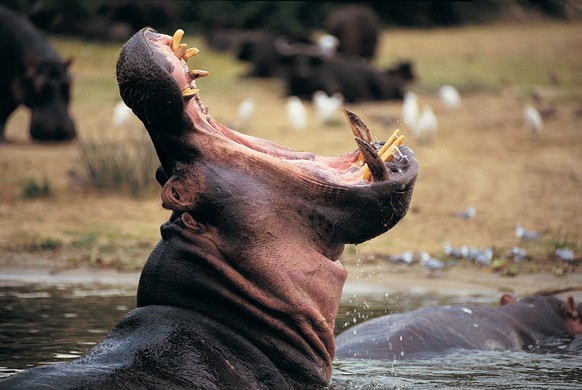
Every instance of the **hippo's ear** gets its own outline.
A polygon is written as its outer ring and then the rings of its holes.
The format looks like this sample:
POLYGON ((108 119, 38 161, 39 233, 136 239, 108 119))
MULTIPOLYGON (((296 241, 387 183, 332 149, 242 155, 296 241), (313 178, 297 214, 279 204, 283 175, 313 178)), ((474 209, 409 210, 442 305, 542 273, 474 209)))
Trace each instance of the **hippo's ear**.
POLYGON ((65 69, 71 68, 69 67, 72 65, 73 61, 74 61, 72 57, 69 58, 64 61, 63 60, 63 65, 65 69))
POLYGON ((563 313, 566 318, 574 320, 579 320, 580 318, 579 314, 576 308, 573 297, 571 296, 567 298, 566 302, 562 303, 561 307, 563 313))
POLYGON ((512 295, 508 294, 503 294, 500 299, 500 305, 502 306, 508 304, 517 302, 516 301, 516 300, 512 295))

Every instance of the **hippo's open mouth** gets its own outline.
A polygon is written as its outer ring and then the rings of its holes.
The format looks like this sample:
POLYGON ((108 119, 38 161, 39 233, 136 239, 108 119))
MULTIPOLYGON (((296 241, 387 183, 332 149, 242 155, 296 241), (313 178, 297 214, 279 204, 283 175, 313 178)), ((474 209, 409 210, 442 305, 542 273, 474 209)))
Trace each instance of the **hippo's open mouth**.
MULTIPOLYGON (((198 206, 213 204, 224 214, 224 194, 248 200, 247 205, 252 208, 250 203, 266 202, 256 210, 261 215, 265 205, 270 204, 275 213, 293 210, 305 220, 300 224, 312 227, 314 223, 319 225, 318 239, 328 243, 359 243, 385 232, 400 220, 406 213, 417 174, 417 164, 414 154, 409 148, 400 146, 403 138, 396 131, 386 143, 375 142, 363 121, 351 112, 345 111, 350 126, 354 134, 358 149, 340 157, 324 157, 305 152, 297 152, 268 141, 239 133, 221 124, 208 115, 208 108, 202 103, 195 79, 209 75, 205 70, 189 70, 186 61, 199 51, 180 42, 184 31, 179 30, 172 36, 161 34, 148 27, 135 35, 123 48, 118 64, 117 73, 121 96, 146 126, 158 153, 166 178, 162 179, 164 206, 178 212, 189 212, 199 218, 213 219, 208 213, 209 208, 198 206), (196 165, 196 173, 183 167, 196 165), (277 207, 282 200, 286 207, 277 207)), ((286 215, 284 219, 289 223, 297 218, 286 215)))

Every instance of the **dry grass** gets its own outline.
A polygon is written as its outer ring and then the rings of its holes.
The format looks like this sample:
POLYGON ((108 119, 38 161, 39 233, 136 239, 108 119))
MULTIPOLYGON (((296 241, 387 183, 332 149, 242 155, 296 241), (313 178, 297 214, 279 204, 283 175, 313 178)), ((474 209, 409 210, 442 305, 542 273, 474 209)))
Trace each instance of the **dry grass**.
MULTIPOLYGON (((407 217, 390 232, 358 247, 347 247, 346 263, 356 254, 393 253, 408 249, 440 253, 444 240, 456 245, 494 246, 502 253, 517 244, 513 231, 516 223, 549 233, 541 243, 526 246, 540 256, 563 244, 582 252, 582 119, 573 115, 582 102, 582 24, 539 22, 531 25, 499 25, 453 29, 386 31, 378 64, 387 65, 401 57, 414 60, 420 79, 412 88, 420 94, 421 103, 431 103, 439 119, 439 136, 432 145, 418 145, 409 137, 404 141, 417 152, 420 171, 410 211, 407 217), (538 140, 529 137, 521 116, 522 107, 535 87, 557 110, 557 115, 547 120, 543 135, 538 140), (449 113, 439 104, 436 89, 445 82, 458 86, 464 96, 461 110, 449 113), (472 220, 458 220, 450 214, 470 205, 477 206, 477 217, 472 220), (550 83, 550 73, 557 75, 559 85, 550 83)), ((31 143, 27 136, 28 116, 21 108, 8 124, 7 137, 14 142, 0 146, 0 248, 5 265, 18 262, 24 252, 56 261, 134 268, 144 261, 159 237, 158 227, 169 215, 160 205, 159 194, 139 199, 71 187, 67 174, 71 169, 83 173, 78 144, 40 145, 31 143), (52 195, 42 198, 22 199, 22 183, 31 177, 41 184, 46 176, 52 195)), ((189 62, 192 68, 209 70, 212 76, 198 81, 202 97, 215 119, 238 129, 235 117, 236 107, 246 96, 253 96, 258 103, 251 126, 243 131, 301 150, 308 150, 325 155, 341 154, 356 149, 349 128, 343 121, 334 126, 319 126, 310 110, 310 131, 296 133, 287 123, 281 82, 274 80, 253 80, 240 78, 246 67, 226 54, 213 53, 204 47, 199 37, 187 37, 184 41, 197 46, 203 51, 189 62)), ((74 56, 75 89, 72 111, 82 137, 95 137, 99 129, 110 128, 113 108, 119 98, 114 71, 119 47, 112 45, 90 45, 74 40, 53 40, 63 56, 74 56)), ((378 138, 385 139, 400 123, 385 126, 377 119, 382 116, 400 117, 400 102, 384 102, 346 106, 363 118, 378 138)))

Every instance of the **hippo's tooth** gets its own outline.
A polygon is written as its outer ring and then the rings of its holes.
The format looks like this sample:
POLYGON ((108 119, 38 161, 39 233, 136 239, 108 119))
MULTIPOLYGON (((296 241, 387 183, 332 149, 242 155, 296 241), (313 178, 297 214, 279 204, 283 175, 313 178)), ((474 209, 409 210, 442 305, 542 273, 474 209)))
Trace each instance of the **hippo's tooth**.
POLYGON ((186 61, 191 57, 199 53, 199 49, 193 47, 186 50, 183 56, 183 59, 186 61))
POLYGON ((352 112, 348 110, 344 109, 344 112, 348 120, 350 126, 355 137, 356 137, 368 143, 372 142, 372 137, 370 132, 366 124, 357 115, 352 112))
POLYGON ((384 144, 379 151, 378 154, 381 156, 385 153, 396 140, 398 138, 400 131, 399 129, 396 129, 386 142, 384 144))
POLYGON ((176 52, 181 42, 181 40, 184 34, 184 31, 181 29, 177 29, 175 33, 173 34, 171 42, 171 48, 174 53, 176 52))
POLYGON ((400 135, 389 145, 392 146, 391 150, 386 149, 383 153, 379 153, 380 157, 383 162, 387 162, 391 161, 394 157, 394 150, 398 150, 398 153, 400 153, 399 148, 401 145, 404 139, 404 135, 400 135))
MULTIPOLYGON (((365 141, 365 142, 369 143, 373 140, 370 132, 366 124, 354 113, 348 110, 344 109, 344 113, 346 116, 351 129, 355 137, 365 141)), ((356 163, 360 165, 364 163, 364 158, 361 152, 356 163)))
POLYGON ((363 140, 355 136, 355 140, 361 152, 366 165, 362 168, 362 172, 364 180, 369 180, 371 176, 376 181, 384 181, 388 179, 388 172, 383 162, 380 157, 371 145, 363 140))
POLYGON ((179 44, 177 48, 174 52, 177 58, 181 59, 184 57, 187 47, 187 45, 182 43, 183 44, 179 44))
POLYGON ((209 72, 204 70, 190 70, 189 69, 188 74, 192 79, 197 79, 203 77, 207 77, 209 74, 209 72))
POLYGON ((182 95, 185 97, 190 97, 198 93, 199 91, 199 89, 194 89, 189 86, 181 90, 182 95))

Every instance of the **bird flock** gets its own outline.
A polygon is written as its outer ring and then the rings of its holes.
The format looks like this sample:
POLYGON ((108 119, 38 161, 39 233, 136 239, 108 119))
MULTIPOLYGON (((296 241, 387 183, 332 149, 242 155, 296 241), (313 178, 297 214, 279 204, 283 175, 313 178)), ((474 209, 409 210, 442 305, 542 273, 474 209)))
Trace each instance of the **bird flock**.
MULTIPOLYGON (((509 253, 505 254, 493 247, 476 247, 464 245, 456 247, 452 245, 449 241, 444 241, 441 255, 431 254, 425 251, 419 251, 417 254, 410 250, 406 250, 401 253, 393 254, 386 256, 386 260, 394 264, 401 264, 409 266, 418 262, 428 273, 428 277, 436 277, 445 268, 454 266, 460 261, 466 261, 481 267, 495 267, 507 264, 509 260, 518 263, 533 259, 526 249, 518 245, 513 246, 509 253)), ((515 237, 521 244, 538 240, 544 236, 547 232, 539 231, 529 230, 520 224, 516 224, 515 229, 515 237)), ((554 250, 553 257, 557 260, 576 265, 582 262, 582 259, 578 258, 572 249, 564 247, 559 247, 554 250)), ((465 211, 474 209, 473 205, 465 211)), ((474 218, 473 214, 470 218, 474 218)))
MULTIPOLYGON (((305 130, 308 124, 308 105, 311 105, 315 113, 316 119, 318 125, 329 125, 337 121, 344 104, 344 98, 342 94, 338 93, 328 96, 324 91, 317 91, 313 93, 311 102, 305 102, 297 96, 291 96, 287 97, 285 106, 287 121, 290 128, 296 131, 301 131, 305 130)), ((238 129, 245 130, 250 126, 255 111, 256 103, 254 98, 248 97, 239 104, 237 109, 236 126, 238 129)))

